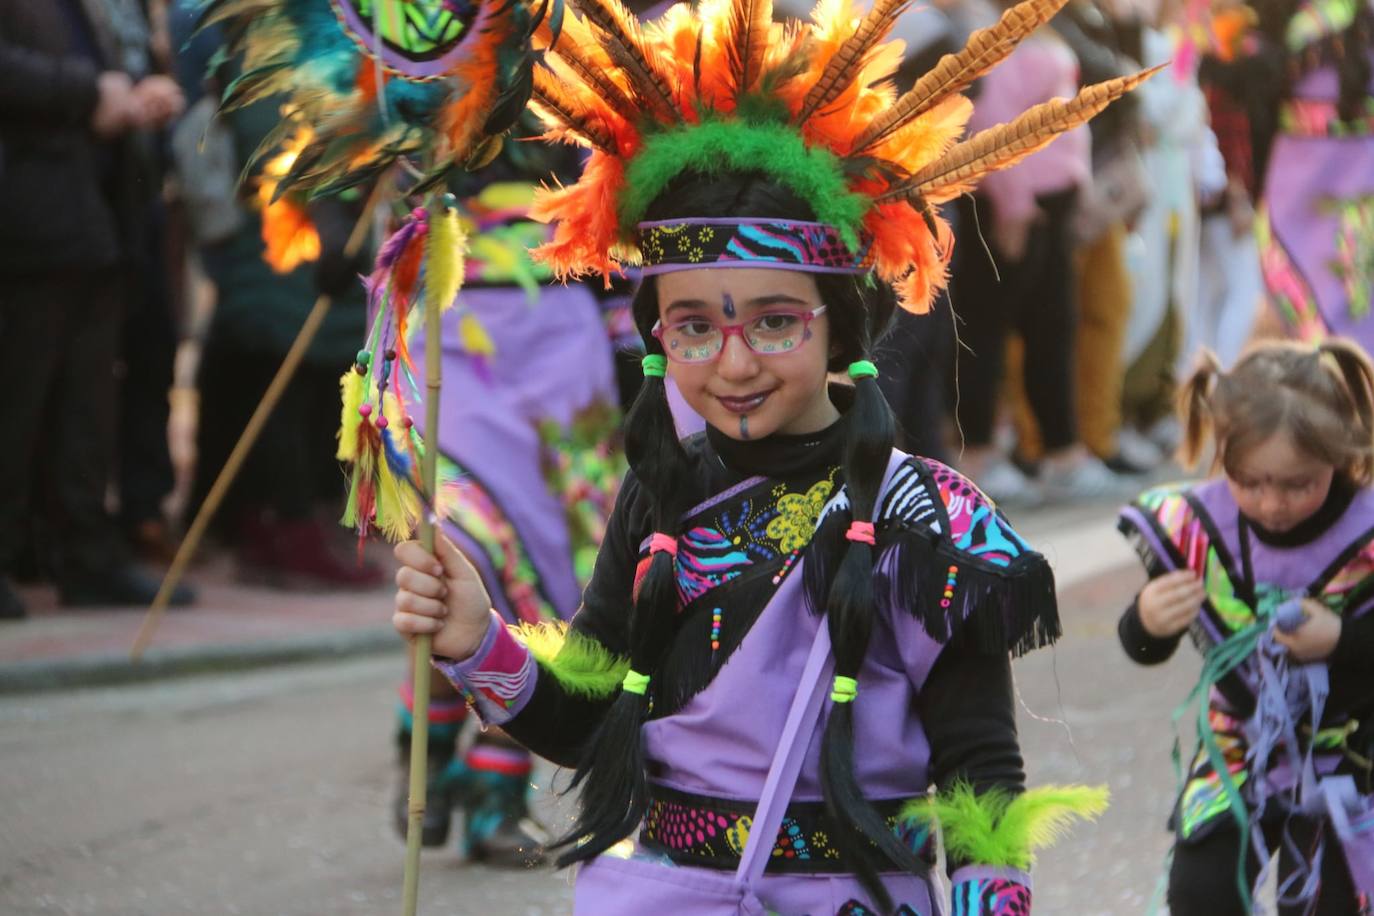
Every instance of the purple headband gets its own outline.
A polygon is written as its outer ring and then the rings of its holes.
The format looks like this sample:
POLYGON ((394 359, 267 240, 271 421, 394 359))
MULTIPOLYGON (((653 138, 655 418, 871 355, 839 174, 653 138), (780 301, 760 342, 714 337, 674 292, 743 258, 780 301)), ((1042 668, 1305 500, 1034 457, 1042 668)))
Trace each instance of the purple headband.
POLYGON ((866 237, 857 257, 844 243, 836 227, 816 222, 773 219, 734 219, 703 218, 643 222, 639 224, 639 246, 643 259, 643 276, 688 269, 740 267, 784 269, 820 273, 864 274, 871 270, 866 261, 870 244, 866 237))

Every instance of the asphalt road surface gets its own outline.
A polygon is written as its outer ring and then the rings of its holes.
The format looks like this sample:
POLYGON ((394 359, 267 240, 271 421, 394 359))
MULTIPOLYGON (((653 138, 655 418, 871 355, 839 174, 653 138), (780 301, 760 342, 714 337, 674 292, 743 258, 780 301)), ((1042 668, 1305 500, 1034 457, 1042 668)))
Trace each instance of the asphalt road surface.
MULTIPOLYGON (((389 805, 396 779, 391 733, 401 654, 133 687, 0 698, 0 914, 232 914, 309 916, 398 913, 403 847, 390 826, 389 805)), ((1173 791, 1169 713, 1190 685, 1198 667, 1188 652, 1161 669, 1139 669, 1127 662, 1115 643, 1115 618, 1143 578, 1133 572, 1087 582, 1064 597, 1067 639, 1016 664, 1023 745, 1033 783, 1106 782, 1112 790, 1113 806, 1099 823, 1080 827, 1040 859, 1035 874, 1036 914, 1134 914, 1146 912, 1168 844, 1163 826, 1173 791)), ((421 887, 422 913, 516 916, 569 912, 571 895, 567 873, 502 871, 464 864, 452 848, 426 852, 421 887)), ((546 795, 552 772, 536 770, 542 816, 557 823, 567 815, 546 795)))

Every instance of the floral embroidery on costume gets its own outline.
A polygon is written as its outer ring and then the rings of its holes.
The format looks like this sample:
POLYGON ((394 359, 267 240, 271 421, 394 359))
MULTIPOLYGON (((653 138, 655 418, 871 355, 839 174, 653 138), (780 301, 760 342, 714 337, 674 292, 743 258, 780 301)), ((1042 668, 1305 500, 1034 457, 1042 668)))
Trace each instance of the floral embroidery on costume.
POLYGON ((781 560, 789 568, 810 542, 822 512, 836 490, 838 469, 832 469, 826 477, 812 483, 803 491, 790 489, 786 484, 777 484, 765 493, 747 489, 737 498, 719 502, 691 520, 679 540, 676 568, 680 603, 685 606, 713 589, 737 578, 752 566, 774 564, 781 560))
POLYGON ((788 553, 798 550, 809 543, 821 513, 834 487, 834 482, 833 478, 819 481, 809 488, 805 494, 787 493, 779 498, 776 505, 777 515, 768 524, 766 532, 769 537, 775 539, 781 552, 788 553))

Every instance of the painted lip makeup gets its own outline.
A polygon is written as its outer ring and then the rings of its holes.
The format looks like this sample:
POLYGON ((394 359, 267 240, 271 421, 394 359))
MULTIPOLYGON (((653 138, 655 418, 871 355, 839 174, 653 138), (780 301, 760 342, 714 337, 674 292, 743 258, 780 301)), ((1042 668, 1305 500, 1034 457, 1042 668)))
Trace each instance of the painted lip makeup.
POLYGON ((716 396, 716 398, 725 409, 733 413, 741 415, 747 414, 757 410, 772 393, 772 389, 757 394, 741 397, 732 397, 716 396))

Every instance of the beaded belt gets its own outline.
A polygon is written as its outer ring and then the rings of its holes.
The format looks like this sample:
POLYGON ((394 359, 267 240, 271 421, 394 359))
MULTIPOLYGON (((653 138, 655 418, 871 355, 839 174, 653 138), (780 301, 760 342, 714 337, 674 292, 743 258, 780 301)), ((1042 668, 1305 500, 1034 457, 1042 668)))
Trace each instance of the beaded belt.
MULTIPOLYGON (((639 840, 646 849, 663 854, 678 864, 729 870, 737 867, 748 836, 756 804, 687 793, 653 784, 651 799, 639 840)), ((829 839, 834 827, 821 802, 795 802, 789 805, 782 821, 765 871, 772 873, 820 873, 849 871, 829 839)), ((907 800, 895 799, 873 803, 877 811, 890 823, 902 842, 916 853, 917 857, 932 867, 936 862, 933 835, 926 821, 899 821, 898 812, 907 800)))

